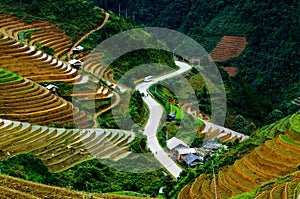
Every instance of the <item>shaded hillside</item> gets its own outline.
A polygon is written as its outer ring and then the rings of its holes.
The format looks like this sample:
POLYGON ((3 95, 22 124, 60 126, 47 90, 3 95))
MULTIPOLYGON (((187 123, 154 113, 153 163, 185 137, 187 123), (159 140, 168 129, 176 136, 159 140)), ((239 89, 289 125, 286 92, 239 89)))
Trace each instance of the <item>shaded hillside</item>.
POLYGON ((254 119, 257 124, 261 125, 257 118, 265 125, 266 121, 262 121, 273 109, 278 108, 283 111, 285 115, 296 111, 299 108, 292 104, 292 100, 298 97, 300 81, 299 63, 298 58, 300 56, 298 48, 300 39, 299 24, 299 5, 297 1, 279 2, 264 1, 260 2, 249 0, 237 1, 219 1, 215 0, 193 1, 173 1, 169 0, 163 1, 137 0, 133 1, 117 0, 110 2, 104 0, 95 2, 107 9, 111 9, 118 14, 120 5, 121 11, 121 16, 125 17, 127 7, 128 17, 132 19, 134 13, 135 22, 149 26, 156 26, 169 28, 178 30, 190 36, 202 44, 209 53, 216 47, 220 39, 225 35, 242 36, 246 38, 248 45, 239 57, 228 60, 220 63, 220 66, 239 66, 239 74, 232 80, 234 84, 225 78, 225 83, 228 84, 227 92, 231 94, 240 89, 249 90, 248 87, 252 88, 251 96, 247 97, 262 95, 256 103, 258 109, 269 106, 268 108, 251 112, 248 107, 238 105, 232 102, 235 100, 242 104, 248 104, 247 98, 243 98, 240 92, 236 97, 228 99, 229 103, 230 113, 235 114, 240 114, 248 118, 254 119), (272 103, 267 103, 267 98, 272 103))

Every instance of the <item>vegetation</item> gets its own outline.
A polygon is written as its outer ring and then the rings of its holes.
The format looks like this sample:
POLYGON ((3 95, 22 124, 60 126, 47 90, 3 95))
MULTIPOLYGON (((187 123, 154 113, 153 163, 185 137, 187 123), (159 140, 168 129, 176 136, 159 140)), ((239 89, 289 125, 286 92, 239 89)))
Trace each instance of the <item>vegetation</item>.
POLYGON ((144 103, 142 98, 144 97, 140 92, 136 91, 135 90, 131 96, 129 104, 129 113, 132 119, 135 124, 145 124, 147 121, 148 110, 146 104, 144 103))
POLYGON ((287 136, 281 136, 282 140, 284 140, 284 141, 297 146, 300 146, 300 143, 298 143, 289 139, 287 136))
POLYGON ((114 78, 117 80, 121 79, 124 75, 127 72, 134 68, 139 66, 144 65, 143 70, 135 70, 135 73, 125 79, 125 85, 130 86, 128 87, 133 87, 133 81, 150 75, 155 76, 161 75, 163 73, 170 73, 171 69, 176 69, 177 67, 171 57, 172 56, 171 52, 155 49, 144 49, 140 50, 133 51, 122 56, 115 60, 110 66, 115 72, 114 78), (121 64, 122 68, 119 68, 121 64), (153 64, 155 64, 154 66, 153 68, 153 64))
MULTIPOLYGON (((228 78, 226 73, 222 73, 223 79, 226 85, 228 104, 228 111, 227 115, 233 115, 232 119, 237 115, 242 115, 249 123, 254 122, 256 126, 261 126, 272 123, 266 120, 267 116, 275 109, 279 109, 286 116, 298 110, 297 107, 290 102, 299 95, 300 75, 298 68, 299 63, 298 59, 299 55, 298 46, 299 41, 297 28, 298 26, 297 1, 281 2, 256 2, 251 0, 237 1, 219 1, 215 0, 193 1, 173 1, 169 0, 153 2, 148 0, 136 1, 115 0, 108 3, 104 1, 94 1, 98 5, 118 13, 121 4, 121 15, 125 17, 125 9, 131 19, 133 16, 136 23, 148 26, 158 26, 177 30, 186 34, 197 41, 210 53, 224 35, 242 36, 246 37, 247 45, 245 49, 239 57, 222 62, 216 63, 220 66, 235 66, 239 67, 239 72, 237 76, 233 78, 228 78)), ((209 110, 202 110, 209 114, 209 110)), ((227 121, 229 125, 233 121, 227 121)))
POLYGON ((36 30, 29 30, 27 31, 21 31, 18 35, 19 40, 24 43, 28 42, 29 41, 30 41, 32 33, 38 31, 36 30))
POLYGON ((54 49, 48 46, 44 46, 38 42, 36 43, 36 47, 42 51, 43 52, 49 55, 53 56, 54 54, 55 49, 54 51, 54 49))
MULTIPOLYGON (((145 167, 158 163, 144 157, 136 157, 131 154, 128 158, 116 161, 92 159, 89 153, 83 153, 79 148, 73 156, 74 148, 67 146, 72 142, 80 145, 76 132, 69 129, 63 132, 49 131, 48 127, 41 127, 35 130, 36 134, 31 133, 30 124, 20 127, 14 123, 11 128, 1 133, 0 168, 2 173, 28 180, 75 190, 94 192, 133 192, 144 193, 150 196, 157 196, 159 188, 164 187, 165 198, 176 198, 184 186, 186 194, 191 189, 197 189, 197 194, 204 192, 210 197, 212 193, 210 188, 213 171, 217 172, 218 185, 227 183, 231 189, 227 191, 222 190, 217 194, 232 195, 250 190, 236 198, 252 198, 260 194, 272 194, 275 199, 277 191, 287 196, 294 196, 300 192, 296 174, 277 179, 272 179, 299 170, 299 141, 300 137, 299 112, 290 117, 283 117, 298 111, 299 107, 291 103, 298 96, 300 86, 299 57, 298 2, 294 0, 289 2, 254 1, 250 0, 238 1, 219 1, 215 0, 191 1, 156 1, 142 0, 136 1, 114 0, 109 2, 105 0, 51 0, 3 0, 0 4, 0 12, 9 14, 27 22, 48 21, 71 38, 64 47, 68 49, 72 39, 73 43, 103 22, 105 14, 101 7, 110 12, 110 18, 102 29, 93 33, 82 42, 87 54, 93 50, 98 44, 116 34, 137 27, 135 23, 148 26, 157 26, 175 29, 190 36, 203 45, 211 53, 223 36, 240 36, 246 38, 247 45, 240 56, 223 61, 216 61, 225 84, 228 103, 226 126, 251 136, 248 140, 242 143, 226 143, 231 150, 222 154, 206 155, 204 164, 182 172, 177 182, 160 170, 149 173, 128 173, 110 168, 105 163, 115 166, 126 165, 126 169, 130 170, 133 163, 143 162, 145 167), (234 77, 229 77, 220 67, 235 66, 239 68, 239 73, 234 77), (44 156, 40 159, 28 154, 20 154, 33 150, 32 154, 44 156), (40 139, 44 130, 49 133, 40 139), (251 192, 250 187, 255 185, 257 189, 251 192)), ((74 128, 72 109, 68 109, 68 119, 65 112, 47 112, 44 120, 27 106, 45 113, 44 106, 34 106, 44 101, 38 95, 46 92, 45 88, 20 76, 29 77, 36 81, 59 81, 53 84, 59 87, 58 94, 89 114, 105 109, 111 105, 111 98, 94 100, 86 99, 82 105, 79 98, 72 98, 74 85, 66 82, 74 82, 77 72, 68 67, 54 75, 43 61, 25 55, 29 48, 23 44, 11 45, 14 41, 9 41, 0 50, 1 65, 6 66, 8 70, 15 70, 18 76, 0 68, 0 86, 11 85, 3 90, 5 97, 0 97, 2 115, 14 113, 10 109, 22 105, 22 110, 16 110, 18 119, 45 124, 46 120, 54 127, 74 128), (6 100, 6 96, 10 96, 18 101, 6 100), (64 74, 67 69, 74 72, 64 74), (33 98, 39 98, 35 104, 33 98)), ((167 114, 175 112, 176 116, 165 123, 157 136, 161 145, 165 147, 167 138, 183 133, 183 139, 192 133, 196 133, 202 123, 184 112, 177 106, 180 101, 192 101, 190 96, 195 96, 201 111, 211 115, 211 106, 209 93, 201 76, 196 70, 192 69, 176 81, 168 80, 165 85, 155 85, 149 90, 164 107, 167 114)), ((129 88, 134 88, 135 82, 149 75, 157 76, 176 68, 172 53, 155 49, 150 48, 133 51, 119 57, 105 71, 95 68, 89 72, 96 76, 95 69, 104 74, 113 71, 110 77, 129 88), (143 65, 144 70, 134 71, 135 67, 143 65), (161 63, 153 68, 154 63, 161 63)), ((121 105, 117 107, 118 112, 108 111, 100 115, 97 119, 102 128, 118 128, 119 122, 128 123, 127 119, 131 117, 133 121, 125 129, 134 131, 137 137, 129 146, 131 151, 137 153, 149 152, 145 137, 140 134, 147 118, 147 112, 140 93, 134 91, 129 99, 122 97, 129 105, 129 110, 125 110, 121 105)), ((16 39, 29 43, 36 31, 21 30, 16 39)), ((98 86, 108 87, 102 81, 83 84, 78 86, 82 90, 90 90, 98 86)), ((38 42, 34 45, 49 55, 55 55, 55 48, 38 42)), ((196 147, 204 143, 205 139, 199 135, 189 142, 196 147)), ((141 38, 147 44, 153 42, 153 36, 141 31, 141 38)), ((76 107, 80 121, 89 125, 85 114, 76 107)), ((51 96, 57 104, 63 103, 70 108, 74 106, 56 96, 51 96)), ((104 49, 100 49, 103 53, 97 61, 103 64, 108 60, 104 49)), ((45 102, 51 109, 54 103, 45 102)), ((2 33, 0 39, 5 39, 2 33)), ((50 84, 43 82, 44 86, 50 84)))
POLYGON ((106 193, 120 191, 130 191, 148 194, 151 196, 157 196, 160 187, 165 186, 165 182, 169 180, 167 175, 166 177, 161 170, 150 173, 142 173, 140 174, 123 172, 111 168, 94 159, 80 164, 66 171, 58 173, 51 173, 41 160, 29 154, 22 154, 9 159, 1 161, 0 164, 1 173, 27 180, 53 186, 64 187, 68 189, 89 192, 106 193))
MULTIPOLYGON (((217 195, 227 195, 229 192, 222 191, 222 187, 225 185, 230 185, 230 190, 235 196, 243 192, 251 191, 251 188, 246 186, 247 184, 251 183, 253 187, 258 187, 261 183, 269 181, 296 171, 299 164, 299 148, 298 146, 299 142, 292 137, 293 141, 287 142, 282 140, 284 136, 280 136, 262 143, 256 141, 258 140, 265 140, 265 136, 266 136, 273 131, 278 131, 277 136, 284 133, 286 137, 291 137, 292 128, 289 130, 289 126, 293 123, 291 118, 298 116, 300 112, 281 120, 273 125, 269 125, 268 128, 263 128, 255 132, 255 136, 251 137, 242 143, 238 144, 239 143, 230 144, 230 150, 226 153, 216 156, 214 156, 194 171, 187 171, 179 180, 174 189, 174 193, 181 186, 189 183, 189 179, 192 179, 199 174, 201 174, 197 179, 200 180, 202 176, 206 181, 211 181, 212 177, 202 175, 205 174, 212 174, 212 167, 214 167, 218 181, 218 185, 220 188, 217 195), (282 169, 275 168, 269 165, 277 165, 282 169), (230 181, 235 178, 240 179, 237 181, 230 181), (287 119, 290 124, 285 123, 287 119), (228 167, 223 167, 227 165, 232 165, 228 167), (257 136, 263 137, 261 139, 257 136)), ((203 188, 195 190, 197 194, 203 194, 202 190, 206 189, 204 181, 197 183, 197 180, 195 180, 191 187, 196 186, 203 188)), ((239 196, 241 197, 252 196, 254 192, 252 192, 239 196)))
POLYGON ((90 3, 86 3, 82 1, 76 0, 69 0, 64 2, 57 0, 51 1, 40 1, 24 0, 20 1, 12 0, 5 0, 0 2, 0 10, 5 13, 9 13, 28 22, 39 21, 48 21, 54 24, 59 24, 57 27, 71 37, 73 41, 77 40, 85 33, 94 28, 102 22, 104 18, 104 14, 101 10, 90 3))
POLYGON ((177 184, 173 184, 172 191, 169 192, 168 195, 169 198, 176 198, 178 194, 181 190, 183 187, 192 182, 201 174, 206 174, 211 175, 213 172, 213 167, 216 173, 219 170, 223 167, 233 164, 235 160, 239 159, 243 157, 249 153, 256 145, 253 144, 247 140, 240 144, 237 142, 232 143, 228 143, 225 145, 229 146, 229 151, 225 153, 212 155, 211 157, 207 156, 206 159, 205 163, 202 165, 198 165, 194 170, 190 169, 188 169, 185 171, 181 173, 180 177, 176 183, 177 184))

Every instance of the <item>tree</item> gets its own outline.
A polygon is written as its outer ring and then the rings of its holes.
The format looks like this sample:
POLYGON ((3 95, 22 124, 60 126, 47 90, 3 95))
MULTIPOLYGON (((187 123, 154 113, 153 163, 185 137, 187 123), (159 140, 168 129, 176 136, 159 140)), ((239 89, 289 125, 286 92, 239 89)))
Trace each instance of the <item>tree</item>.
POLYGON ((234 129, 236 131, 241 132, 245 132, 246 128, 246 122, 245 118, 241 115, 237 115, 234 119, 232 125, 232 129, 234 129))
POLYGON ((267 118, 266 119, 267 123, 269 124, 273 123, 278 120, 284 117, 284 114, 278 109, 276 109, 274 110, 268 114, 267 118))
POLYGON ((204 137, 202 136, 198 136, 194 138, 191 144, 192 147, 198 147, 202 146, 204 139, 204 137))
POLYGON ((56 51, 54 49, 48 46, 42 46, 41 49, 43 52, 49 55, 54 55, 54 51, 56 51))

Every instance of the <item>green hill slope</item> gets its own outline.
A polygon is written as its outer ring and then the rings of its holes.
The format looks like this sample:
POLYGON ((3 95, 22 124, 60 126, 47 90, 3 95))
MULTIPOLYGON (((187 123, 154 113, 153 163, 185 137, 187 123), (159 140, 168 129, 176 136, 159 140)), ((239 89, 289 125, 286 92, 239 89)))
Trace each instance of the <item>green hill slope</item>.
MULTIPOLYGON (((250 142, 256 142, 258 137, 262 138, 266 136, 270 139, 262 143, 255 143, 263 145, 257 147, 247 155, 240 159, 235 161, 233 165, 220 168, 216 167, 217 172, 214 180, 211 174, 202 174, 190 185, 188 185, 179 193, 178 198, 212 198, 216 193, 219 198, 229 198, 227 197, 238 195, 244 192, 248 192, 258 187, 263 183, 279 178, 297 171, 300 165, 300 141, 299 137, 300 133, 299 128, 300 119, 299 121, 300 112, 299 112, 289 117, 285 118, 270 126, 257 131, 254 137, 249 138, 250 142), (216 192, 214 186, 216 186, 216 192)), ((218 166, 218 161, 214 163, 218 166)), ((280 186, 285 186, 284 184, 280 186)))
POLYGON ((99 1, 99 5, 118 13, 120 4, 121 16, 125 16, 126 10, 129 18, 134 16, 135 22, 149 26, 153 26, 164 27, 174 29, 184 33, 190 36, 197 41, 209 52, 215 48, 223 36, 241 36, 246 38, 247 42, 247 46, 239 57, 216 63, 221 66, 232 66, 239 67, 239 73, 233 78, 227 78, 225 73, 223 77, 227 85, 229 112, 235 115, 240 114, 255 121, 256 124, 260 125, 268 123, 265 119, 272 110, 278 108, 286 115, 296 111, 299 107, 292 104, 292 100, 299 96, 300 75, 299 68, 299 52, 298 48, 300 39, 299 36, 299 3, 295 0, 282 2, 262 1, 258 2, 253 0, 233 1, 226 0, 224 1, 213 0, 193 1, 173 1, 169 0, 161 1, 155 1, 145 0, 135 1, 115 0, 108 3, 105 1, 99 1))

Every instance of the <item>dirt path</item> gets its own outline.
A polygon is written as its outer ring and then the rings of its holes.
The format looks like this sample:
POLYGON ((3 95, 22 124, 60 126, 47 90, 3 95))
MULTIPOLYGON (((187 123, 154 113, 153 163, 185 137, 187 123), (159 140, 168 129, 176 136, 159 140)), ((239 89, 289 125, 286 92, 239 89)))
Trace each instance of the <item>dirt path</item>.
POLYGON ((97 28, 92 30, 87 33, 80 39, 74 44, 70 50, 67 55, 68 57, 68 61, 70 61, 70 56, 72 53, 74 49, 78 45, 88 36, 92 33, 100 29, 105 25, 108 20, 110 16, 109 13, 105 13, 105 15, 106 15, 104 20, 103 20, 102 24, 97 27, 97 28))
MULTIPOLYGON (((69 62, 71 59, 70 57, 74 49, 78 45, 88 36, 94 32, 100 29, 105 25, 108 20, 110 16, 109 13, 105 13, 105 17, 101 25, 100 25, 95 29, 92 30, 87 33, 74 44, 70 50, 67 55, 68 57, 69 62)), ((94 124, 93 128, 99 127, 98 126, 97 117, 101 114, 109 110, 117 105, 120 101, 120 96, 115 92, 112 93, 116 96, 116 99, 112 105, 95 113, 93 118, 94 124)))
POLYGON ((118 93, 114 92, 113 93, 116 97, 115 101, 111 104, 112 105, 106 108, 101 110, 94 114, 94 119, 93 117, 94 124, 93 128, 97 128, 98 126, 97 117, 101 114, 111 109, 117 105, 118 105, 120 101, 120 97, 118 93))

